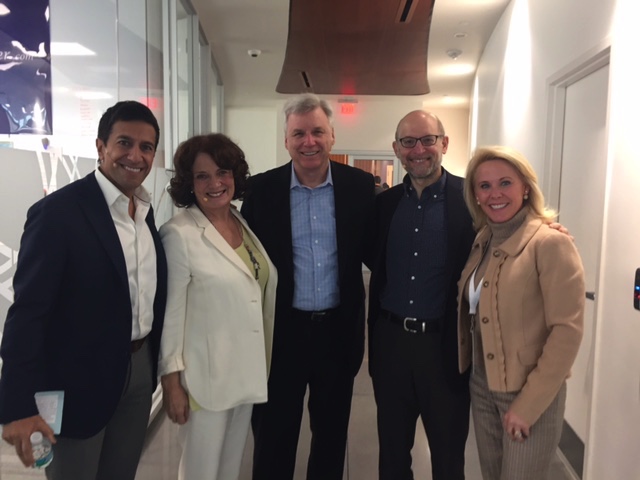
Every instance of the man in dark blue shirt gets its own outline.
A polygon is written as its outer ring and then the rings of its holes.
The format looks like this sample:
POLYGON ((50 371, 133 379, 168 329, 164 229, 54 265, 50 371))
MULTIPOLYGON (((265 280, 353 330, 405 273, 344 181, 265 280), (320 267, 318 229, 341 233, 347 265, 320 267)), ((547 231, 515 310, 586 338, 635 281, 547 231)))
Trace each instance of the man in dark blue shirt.
POLYGON ((464 480, 464 452, 469 422, 468 375, 459 375, 457 361, 457 282, 475 236, 471 220, 463 199, 463 180, 443 169, 441 165, 449 140, 440 121, 435 115, 422 111, 412 111, 398 123, 393 148, 407 173, 402 183, 376 196, 375 217, 376 239, 374 247, 369 303, 369 361, 378 411, 377 419, 380 448, 379 468, 380 480, 412 480, 411 457, 417 419, 421 417, 429 441, 433 480, 464 480))

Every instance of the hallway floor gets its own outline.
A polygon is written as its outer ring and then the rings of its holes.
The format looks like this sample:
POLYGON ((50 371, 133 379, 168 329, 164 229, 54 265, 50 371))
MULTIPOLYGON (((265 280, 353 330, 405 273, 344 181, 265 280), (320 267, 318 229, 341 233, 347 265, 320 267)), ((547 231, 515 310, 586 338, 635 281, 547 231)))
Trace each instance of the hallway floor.
MULTIPOLYGON (((375 417, 375 405, 372 386, 365 361, 356 379, 352 407, 344 480, 373 480, 377 478, 377 437, 375 417)), ((148 444, 143 455, 136 480, 176 480, 177 470, 180 453, 180 449, 177 439, 177 427, 168 420, 162 411, 157 421, 150 430, 148 444)), ((413 469, 416 480, 431 480, 429 453, 425 433, 419 421, 413 453, 413 469)), ((310 441, 310 434, 307 416, 303 420, 298 451, 298 460, 294 480, 304 480, 310 441)), ((474 435, 472 430, 467 443, 466 458, 466 476, 468 480, 482 480, 480 470, 474 435)), ((549 480, 576 480, 565 467, 560 457, 556 456, 552 466, 552 474, 549 480)), ((239 480, 251 480, 251 463, 252 439, 249 435, 239 480)), ((23 478, 11 477, 19 480, 23 478)))
MULTIPOLYGON (((346 467, 344 476, 344 480, 373 480, 377 478, 377 459, 378 451, 373 390, 365 361, 356 379, 352 404, 346 467)), ((180 447, 178 443, 177 426, 169 421, 161 411, 149 430, 147 442, 135 480, 177 480, 180 455, 180 447)), ((12 447, 0 441, 0 480, 21 480, 44 479, 44 473, 25 469, 16 456, 12 447)), ((431 480, 431 475, 427 442, 422 426, 419 422, 413 452, 413 470, 416 480, 431 480)), ((298 450, 298 463, 296 467, 295 480, 303 480, 305 476, 306 463, 309 452, 310 431, 307 418, 304 417, 298 450)), ((482 480, 473 431, 471 431, 467 445, 467 459, 466 472, 468 480, 482 480)), ((251 435, 249 435, 239 480, 251 480, 251 453, 253 446, 251 435)), ((575 480, 557 455, 552 467, 551 480, 575 480)))
MULTIPOLYGON (((372 386, 365 361, 356 379, 352 408, 346 466, 344 480, 373 480, 377 478, 377 436, 375 418, 375 405, 372 386)), ((180 449, 177 438, 177 426, 169 421, 161 411, 149 430, 147 442, 140 464, 136 480, 176 480, 180 449)), ((23 468, 13 450, 8 444, 0 441, 0 480, 32 480, 45 478, 43 473, 23 468)), ((428 446, 422 426, 419 422, 413 452, 413 469, 416 480, 431 480, 428 446)), ((306 461, 309 449, 310 435, 307 417, 304 418, 301 434, 294 480, 303 480, 305 476, 306 461)), ((480 470, 473 431, 471 431, 467 444, 466 459, 466 475, 468 480, 481 480, 480 470)), ((552 468, 552 474, 549 480, 576 480, 565 467, 560 457, 556 456, 552 468)), ((251 480, 251 461, 252 439, 249 435, 239 480, 251 480)))
MULTIPOLYGON (((344 480, 377 480, 377 457, 378 453, 376 421, 376 410, 371 380, 368 373, 367 361, 366 357, 355 381, 352 405, 344 480)), ((136 480, 176 480, 181 449, 178 440, 178 427, 167 419, 164 411, 160 411, 149 429, 145 448, 141 459, 136 480)), ((15 453, 14 448, 0 440, 0 480, 26 480, 45 479, 44 473, 23 467, 15 453)), ((422 424, 418 422, 413 452, 413 472, 416 480, 431 480, 429 450, 422 424)), ((304 480, 310 442, 310 432, 305 409, 298 450, 294 480, 304 480)), ((467 443, 465 472, 467 480, 482 480, 472 423, 471 430, 467 443)), ((549 480, 578 480, 565 465, 560 455, 556 455, 549 480)), ((249 434, 239 480, 251 480, 251 458, 253 446, 251 434, 249 434)), ((365 273, 365 285, 368 285, 368 273, 365 273)))

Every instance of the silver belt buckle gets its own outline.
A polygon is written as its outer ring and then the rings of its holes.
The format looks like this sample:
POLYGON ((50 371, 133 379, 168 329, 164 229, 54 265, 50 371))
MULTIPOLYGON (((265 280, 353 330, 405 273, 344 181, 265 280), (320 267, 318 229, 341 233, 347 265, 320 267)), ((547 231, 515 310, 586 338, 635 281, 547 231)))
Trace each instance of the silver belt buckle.
POLYGON ((314 321, 321 321, 325 316, 327 312, 325 311, 315 311, 311 313, 311 320, 314 321))
MULTIPOLYGON (((407 321, 412 321, 416 322, 417 320, 417 318, 413 317, 405 317, 403 321, 403 327, 405 331, 412 333, 418 333, 418 330, 413 329, 409 329, 407 325, 407 321)), ((423 332, 421 333, 424 333, 424 324, 423 322, 422 329, 423 327, 423 332)))

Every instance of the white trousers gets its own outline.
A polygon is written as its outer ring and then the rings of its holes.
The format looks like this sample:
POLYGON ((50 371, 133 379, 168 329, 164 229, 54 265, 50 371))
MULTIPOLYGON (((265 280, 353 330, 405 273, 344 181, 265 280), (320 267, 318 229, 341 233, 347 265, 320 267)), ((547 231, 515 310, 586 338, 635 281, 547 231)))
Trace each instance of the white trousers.
POLYGON ((195 411, 191 411, 188 422, 179 428, 179 435, 182 446, 182 454, 179 467, 179 480, 238 480, 245 444, 249 429, 253 406, 252 404, 246 404, 225 411, 217 412, 202 409, 195 411))

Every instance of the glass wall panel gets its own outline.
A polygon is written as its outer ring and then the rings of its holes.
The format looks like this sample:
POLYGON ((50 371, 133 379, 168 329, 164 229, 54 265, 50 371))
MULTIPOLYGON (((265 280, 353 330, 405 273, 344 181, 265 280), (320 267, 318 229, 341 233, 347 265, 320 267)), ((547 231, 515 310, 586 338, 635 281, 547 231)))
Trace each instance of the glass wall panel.
POLYGON ((176 60, 177 84, 176 82, 178 104, 177 105, 177 138, 178 142, 185 140, 191 136, 193 131, 193 110, 192 112, 193 98, 192 88, 193 82, 193 52, 191 46, 193 43, 193 32, 191 15, 181 0, 176 3, 177 22, 176 27, 176 60))
POLYGON ((165 105, 164 90, 163 57, 162 0, 147 0, 146 5, 147 63, 146 76, 147 92, 146 94, 147 104, 154 113, 159 123, 161 133, 161 137, 156 155, 155 162, 158 167, 164 167, 172 162, 166 160, 166 154, 171 155, 172 152, 165 152, 163 137, 169 134, 165 127, 165 105))

